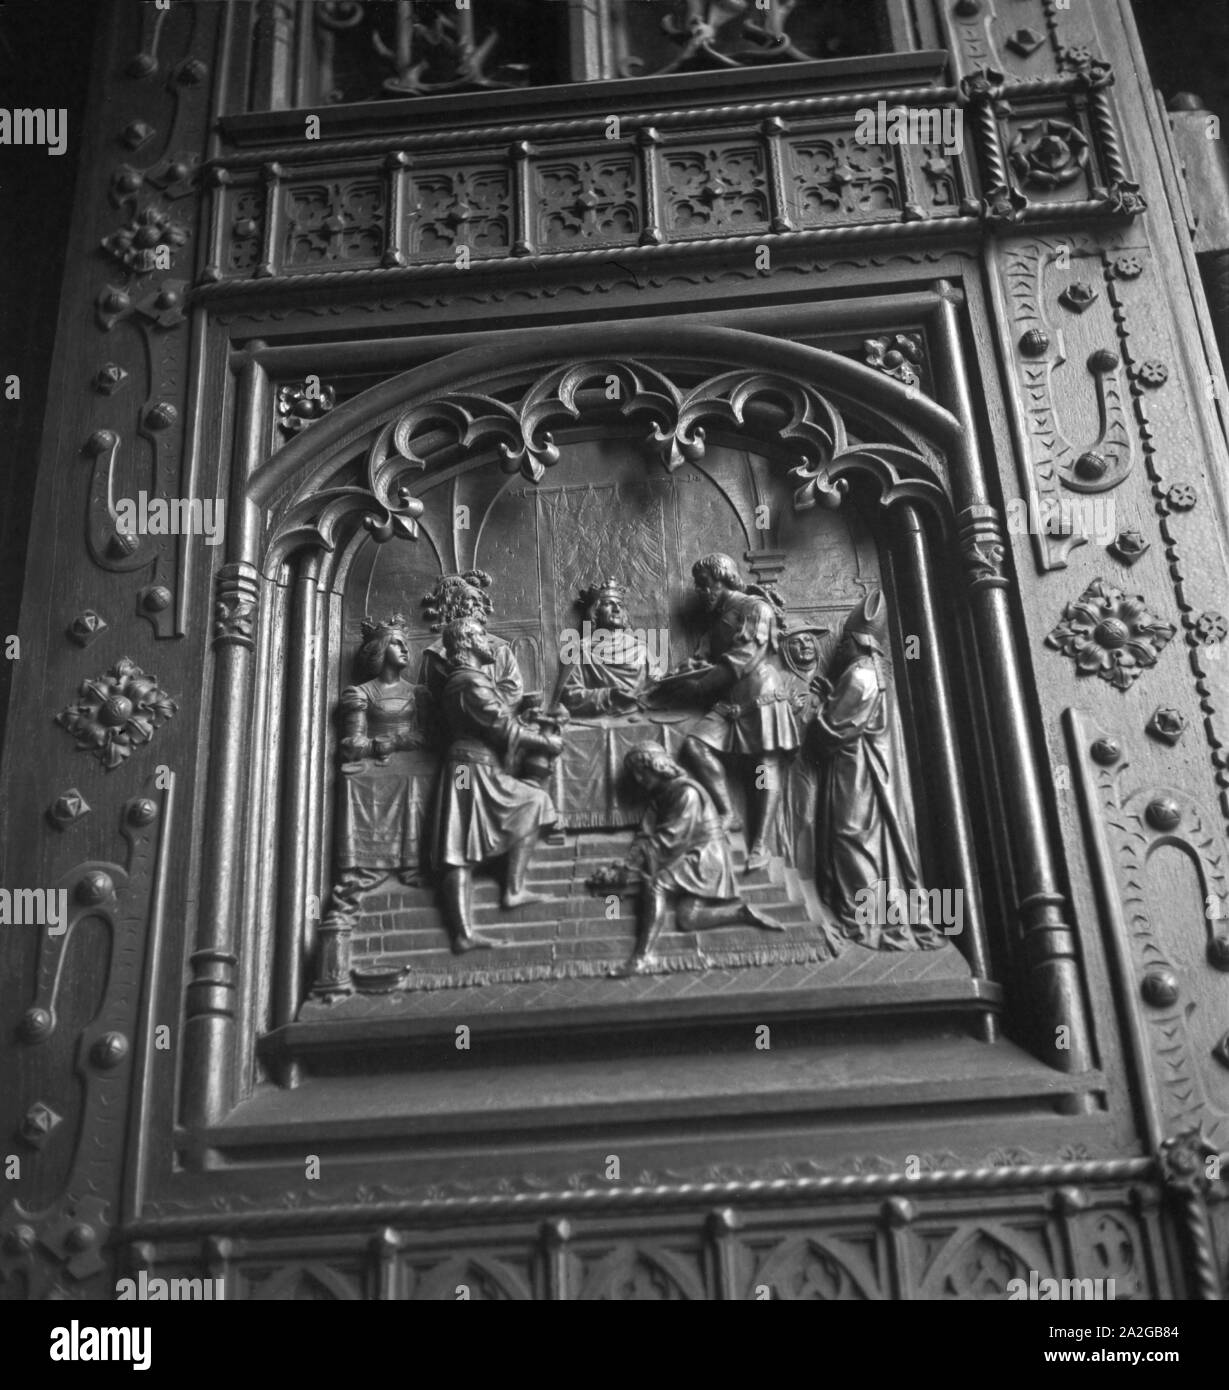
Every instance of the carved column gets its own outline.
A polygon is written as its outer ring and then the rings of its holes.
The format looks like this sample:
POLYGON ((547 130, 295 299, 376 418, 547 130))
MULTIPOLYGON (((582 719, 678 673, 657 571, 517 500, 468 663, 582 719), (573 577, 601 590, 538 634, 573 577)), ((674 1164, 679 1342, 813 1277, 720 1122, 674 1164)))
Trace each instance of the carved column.
MULTIPOLYGON (((936 783, 951 790, 947 798, 937 799, 932 811, 940 816, 938 830, 944 842, 944 858, 965 903, 968 929, 956 940, 976 976, 987 979, 989 972, 983 913, 971 823, 962 789, 968 784, 962 770, 957 743, 955 711, 936 613, 935 584, 924 529, 915 505, 905 503, 897 511, 901 544, 899 560, 914 599, 912 614, 920 641, 921 678, 915 692, 925 707, 930 748, 935 758, 936 783)), ((995 1020, 988 1014, 984 1021, 984 1038, 992 1042, 996 1032, 995 1020)))
POLYGON ((286 0, 258 0, 252 32, 255 85, 253 96, 253 110, 276 109, 295 105, 297 67, 296 20, 295 7, 286 0))
MULTIPOLYGON (((285 744, 285 798, 283 803, 281 859, 282 867, 275 1016, 277 1026, 292 1020, 299 1005, 307 924, 320 904, 316 902, 310 826, 313 822, 312 774, 313 727, 316 717, 316 657, 319 622, 319 597, 317 589, 320 555, 303 556, 294 581, 286 683, 286 714, 289 732, 285 744)), ((327 993, 350 992, 349 953, 350 925, 342 929, 322 928, 318 988, 327 993)))
POLYGON ((247 480, 263 452, 268 429, 263 404, 265 373, 251 356, 242 367, 234 476, 228 508, 228 562, 220 569, 216 582, 211 736, 205 824, 209 827, 202 863, 202 905, 186 1002, 183 1119, 188 1126, 219 1123, 234 1102, 238 943, 237 926, 241 919, 246 810, 245 788, 251 755, 253 663, 261 577, 253 561, 260 541, 258 519, 247 495, 247 480))
MULTIPOLYGON (((984 466, 977 448, 969 384, 963 364, 953 290, 947 285, 935 322, 941 348, 934 356, 940 388, 965 428, 956 445, 953 473, 955 504, 967 534, 977 538, 976 559, 970 554, 969 604, 976 629, 988 704, 994 712, 1004 800, 1012 816, 1008 838, 1015 865, 1017 921, 1023 944, 1037 1054, 1058 1070, 1075 1073, 1091 1069, 1093 1060, 1075 940, 1052 851, 1050 811, 1043 796, 1039 770, 1044 758, 1035 741, 1023 693, 1026 688, 1015 650, 1014 628, 1002 566, 1003 542, 986 490, 984 466)), ((1069 1103, 1082 1110, 1092 1103, 1084 1096, 1069 1103)))

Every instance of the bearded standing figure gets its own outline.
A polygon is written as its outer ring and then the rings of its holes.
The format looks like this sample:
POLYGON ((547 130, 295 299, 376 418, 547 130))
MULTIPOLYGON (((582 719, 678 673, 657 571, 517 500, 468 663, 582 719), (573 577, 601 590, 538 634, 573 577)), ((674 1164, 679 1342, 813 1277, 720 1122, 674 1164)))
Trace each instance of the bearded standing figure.
POLYGON ((682 748, 682 757, 712 798, 727 830, 739 829, 724 770, 722 758, 735 758, 751 775, 747 873, 768 865, 773 838, 778 830, 783 764, 800 743, 796 719, 780 656, 783 627, 777 607, 761 588, 745 585, 732 558, 718 553, 703 557, 691 567, 696 590, 705 608, 710 627, 693 660, 697 673, 674 680, 676 688, 709 705, 707 716, 693 727, 682 748))
POLYGON ((945 943, 929 921, 876 921, 870 903, 891 901, 897 893, 911 894, 921 886, 914 825, 902 798, 902 782, 892 735, 891 684, 885 658, 886 606, 881 590, 874 590, 847 616, 835 656, 831 692, 813 717, 812 734, 820 754, 817 881, 822 899, 836 914, 847 937, 873 949, 896 950, 932 949, 945 943))
MULTIPOLYGON (((493 612, 493 603, 487 592, 492 584, 492 577, 484 571, 471 570, 466 572, 442 575, 423 600, 423 617, 438 635, 448 623, 474 617, 485 627, 493 612)), ((510 644, 501 638, 490 634, 489 643, 495 655, 491 670, 492 678, 503 699, 516 709, 524 694, 523 677, 510 644)), ((418 676, 419 683, 425 686, 434 700, 439 701, 450 669, 441 635, 423 650, 418 676)))
POLYGON ((450 668, 441 696, 442 713, 451 739, 440 781, 434 862, 442 877, 444 906, 456 954, 497 943, 472 931, 472 873, 475 865, 506 854, 507 860, 502 906, 509 909, 544 900, 526 889, 524 880, 540 831, 553 825, 557 818, 553 801, 547 791, 515 775, 525 754, 533 751, 557 758, 564 744, 557 735, 543 733, 521 722, 497 686, 492 673, 497 654, 480 620, 471 616, 444 627, 443 644, 450 668))

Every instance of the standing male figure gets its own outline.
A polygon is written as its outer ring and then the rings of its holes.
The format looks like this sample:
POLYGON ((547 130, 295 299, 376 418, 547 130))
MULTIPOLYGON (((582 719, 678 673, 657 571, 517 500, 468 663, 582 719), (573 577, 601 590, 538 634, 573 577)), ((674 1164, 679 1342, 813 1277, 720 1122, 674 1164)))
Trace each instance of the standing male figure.
MULTIPOLYGON (((484 571, 472 570, 461 573, 442 574, 430 592, 423 598, 423 615, 436 633, 441 633, 447 624, 468 617, 475 617, 485 626, 493 613, 493 603, 487 591, 492 585, 492 577, 484 571)), ((523 678, 510 644, 495 635, 490 635, 490 644, 495 654, 491 673, 501 695, 515 710, 524 694, 523 678)), ((442 636, 438 636, 423 650, 417 682, 426 687, 434 700, 440 700, 449 669, 442 636)))
POLYGON ((797 724, 779 653, 783 627, 776 605, 758 588, 747 589, 731 556, 717 553, 700 558, 692 567, 693 579, 710 625, 693 661, 702 669, 681 684, 688 694, 709 704, 708 714, 684 741, 681 754, 712 798, 727 830, 738 828, 722 759, 733 757, 753 773, 747 795, 754 814, 749 827, 747 873, 767 865, 779 812, 784 760, 800 746, 797 724))
POLYGON ((497 943, 472 931, 472 875, 474 865, 507 854, 503 907, 514 908, 542 900, 525 889, 525 876, 540 831, 554 824, 557 815, 549 792, 514 775, 524 752, 542 752, 554 758, 562 751, 562 739, 524 725, 497 687, 492 673, 496 659, 495 649, 480 619, 473 616, 449 623, 443 630, 443 647, 449 671, 441 693, 440 705, 451 739, 440 783, 434 862, 442 873, 444 906, 456 954, 497 943))

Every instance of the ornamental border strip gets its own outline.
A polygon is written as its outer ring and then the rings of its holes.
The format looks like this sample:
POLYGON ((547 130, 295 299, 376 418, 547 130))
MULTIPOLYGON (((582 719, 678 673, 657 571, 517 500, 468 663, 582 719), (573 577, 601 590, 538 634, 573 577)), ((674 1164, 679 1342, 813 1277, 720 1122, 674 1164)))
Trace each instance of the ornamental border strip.
MULTIPOLYGON (((998 229, 998 221, 983 211, 977 215, 957 215, 918 221, 878 224, 853 224, 791 232, 766 232, 732 237, 692 238, 659 246, 604 246, 585 249, 474 259, 467 270, 447 261, 408 266, 376 266, 359 269, 266 276, 254 279, 231 279, 198 285, 189 293, 192 302, 205 304, 309 288, 328 289, 377 284, 382 286, 433 280, 454 284, 472 279, 476 273, 531 270, 596 261, 616 266, 628 258, 654 265, 667 260, 696 257, 700 252, 765 246, 785 248, 866 242, 923 240, 998 229)), ((1066 203, 1031 204, 1009 229, 1059 227, 1091 218, 1129 220, 1136 214, 1123 213, 1110 198, 1066 203)))
POLYGON ((628 115, 625 135, 601 148, 627 159, 638 183, 639 242, 552 250, 539 247, 532 195, 534 161, 561 154, 534 142, 542 137, 604 133, 607 117, 474 129, 277 147, 217 157, 207 168, 214 190, 207 263, 201 268, 194 296, 198 303, 261 294, 266 281, 276 282, 277 293, 313 286, 320 289, 436 278, 444 281, 477 268, 498 272, 628 258, 678 257, 707 251, 964 235, 980 228, 983 234, 1108 217, 1130 221, 1146 209, 1136 184, 1130 183, 1107 89, 1114 79, 1106 64, 1096 64, 1063 77, 1017 82, 989 69, 965 78, 959 87, 900 89, 628 115), (909 159, 897 154, 901 204, 887 221, 862 217, 820 227, 798 228, 791 207, 780 141, 791 133, 781 113, 849 112, 903 99, 906 106, 920 107, 925 100, 970 110, 972 144, 963 156, 950 210, 918 205, 909 159), (663 156, 674 145, 661 131, 697 122, 711 129, 733 116, 763 117, 757 129, 708 131, 713 138, 755 141, 763 161, 764 228, 733 235, 681 236, 665 224, 663 156), (405 244, 410 183, 416 153, 447 147, 479 151, 503 145, 496 159, 506 178, 506 253, 469 255, 423 259, 405 244), (1078 94, 1104 179, 1086 198, 1069 201, 1030 200, 1009 169, 1001 122, 1010 116, 1012 97, 1042 98, 1078 94), (301 271, 285 265, 286 195, 305 179, 362 175, 379 180, 381 211, 370 228, 381 244, 365 259, 381 263, 342 269, 301 271), (254 258, 247 275, 232 275, 224 268, 231 244, 227 226, 230 187, 259 202, 263 210, 249 233, 254 258), (345 169, 347 155, 384 154, 379 168, 345 169), (974 168, 981 165, 981 197, 971 197, 974 168))
POLYGON ((300 1228, 307 1219, 314 1226, 390 1222, 407 1216, 448 1219, 527 1215, 540 1212, 633 1208, 640 1204, 685 1206, 698 1202, 769 1202, 890 1196, 906 1193, 991 1191, 1076 1183, 1114 1183, 1151 1180, 1158 1176, 1159 1164, 1151 1157, 995 1168, 937 1170, 912 1177, 901 1173, 779 1178, 550 1190, 501 1194, 396 1199, 367 1203, 305 1204, 290 1208, 238 1212, 213 1208, 182 1215, 143 1217, 127 1222, 116 1238, 127 1241, 224 1229, 227 1233, 300 1228))

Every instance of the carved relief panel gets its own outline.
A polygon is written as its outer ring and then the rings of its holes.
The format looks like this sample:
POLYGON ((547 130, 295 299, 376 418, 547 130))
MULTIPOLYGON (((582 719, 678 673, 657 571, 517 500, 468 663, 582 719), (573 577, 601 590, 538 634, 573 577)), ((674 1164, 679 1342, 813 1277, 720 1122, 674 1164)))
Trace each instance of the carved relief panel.
MULTIPOLYGON (((1125 1296, 1220 1295, 1225 1215, 1206 1167, 1229 1133, 1225 934, 1223 705, 1218 455, 1190 424, 1196 336, 1163 305, 1178 277, 1135 183, 1152 158, 1085 11, 980 1, 936 7, 955 56, 950 77, 901 61, 904 107, 962 117, 967 146, 859 140, 855 124, 888 79, 792 93, 774 76, 741 105, 713 95, 625 112, 617 140, 599 115, 517 105, 460 129, 349 114, 355 134, 308 146, 278 113, 224 114, 203 172, 206 65, 145 16, 129 71, 167 102, 159 133, 134 109, 103 191, 82 311, 106 358, 69 364, 95 404, 69 441, 87 511, 80 559, 101 582, 54 625, 63 647, 43 721, 55 777, 24 767, 20 787, 53 851, 104 835, 56 878, 75 902, 67 938, 39 946, 19 1023, 31 1079, 13 1130, 37 1177, 5 1215, 0 1272, 31 1292, 75 1291, 106 1273, 129 1081, 147 1138, 121 1224, 133 1268, 209 1272, 240 1298, 698 1298, 994 1299, 1030 1273, 1117 1278, 1125 1296), (845 1117, 719 1149, 707 1168, 653 1157, 611 1189, 530 1081, 506 1104, 511 1124, 553 1126, 542 1167, 491 1144, 447 1182, 410 1106, 428 1096, 440 1148, 461 1145, 486 1092, 454 1086, 437 1053, 464 1026, 518 1064, 555 1029, 609 1056, 756 1022, 767 1011, 805 1034, 835 1018, 919 1038, 947 1029, 979 1062, 941 1077, 953 1109, 993 1102, 1004 1129, 1045 1113, 1043 1152, 938 1153, 915 1194, 895 1148, 853 1156, 845 1117), (222 551, 125 533, 113 502, 120 493, 199 492, 216 482, 234 508, 222 551), (329 1105, 348 1085, 376 1140, 327 1189, 301 1196, 284 1152, 347 1124, 329 1105), (804 310, 823 301, 834 351, 789 342, 804 310), (149 1065, 155 1005, 175 1020, 173 1067, 149 1065), (210 1174, 246 1146, 272 1158, 258 1180, 210 1174), (203 748, 190 796, 147 781, 159 758, 186 774, 203 748), (1113 528, 1081 527, 1063 503, 1116 502, 1113 528), (818 1204, 788 1221, 765 1200, 763 1184, 818 1204), (402 1187, 372 1184, 388 1149, 414 1173, 402 1187), (1192 1273, 1183 1280, 1163 1224, 1171 1207, 1192 1273), (773 279, 739 261, 752 243, 772 249, 773 279), (1079 692, 1060 730, 1053 693, 1079 692), (1030 537, 1009 543, 1018 502, 1030 537)), ((471 20, 399 6, 321 5, 299 79, 350 100, 509 91, 565 72, 562 48, 532 54, 479 2, 471 20)), ((604 76, 699 74, 879 45, 847 6, 770 5, 765 16, 679 0, 664 30, 617 0, 581 10, 617 24, 604 76)), ((886 1127, 917 1100, 864 1062, 886 1127)), ((663 1150, 688 1142, 657 1112, 644 1126, 663 1150)))

